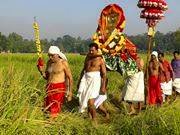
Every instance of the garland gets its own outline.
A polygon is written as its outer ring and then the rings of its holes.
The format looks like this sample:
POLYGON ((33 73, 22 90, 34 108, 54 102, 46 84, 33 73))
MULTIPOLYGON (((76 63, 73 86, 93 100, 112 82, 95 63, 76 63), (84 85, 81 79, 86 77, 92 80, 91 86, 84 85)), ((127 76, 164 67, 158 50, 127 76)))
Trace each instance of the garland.
POLYGON ((40 40, 39 31, 39 26, 37 22, 36 23, 36 19, 33 24, 34 31, 35 41, 36 46, 37 50, 37 54, 39 58, 42 58, 42 52, 40 40))
POLYGON ((103 53, 108 53, 112 55, 115 55, 120 52, 120 51, 125 45, 125 36, 120 32, 119 31, 119 30, 115 28, 109 37, 104 44, 100 42, 102 39, 102 37, 100 31, 95 33, 93 36, 93 40, 97 45, 98 43, 99 48, 101 49, 103 53))
POLYGON ((34 28, 35 43, 36 45, 38 58, 38 62, 37 65, 41 67, 42 65, 43 67, 44 63, 42 57, 42 52, 40 38, 39 34, 40 36, 39 31, 39 26, 37 22, 36 23, 36 18, 34 18, 33 28, 34 28))

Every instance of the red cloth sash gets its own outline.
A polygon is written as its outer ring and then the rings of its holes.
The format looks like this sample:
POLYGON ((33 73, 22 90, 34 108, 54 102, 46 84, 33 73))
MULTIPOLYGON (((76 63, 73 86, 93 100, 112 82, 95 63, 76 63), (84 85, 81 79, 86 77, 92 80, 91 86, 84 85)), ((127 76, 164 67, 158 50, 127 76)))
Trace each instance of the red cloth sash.
POLYGON ((65 91, 65 82, 61 83, 51 83, 46 85, 46 88, 47 96, 45 100, 45 106, 49 112, 50 112, 51 116, 55 116, 58 115, 59 112, 61 112, 61 108, 63 103, 64 103, 65 91))
POLYGON ((149 77, 149 84, 148 97, 148 101, 150 105, 159 104, 157 103, 161 104, 162 102, 162 94, 161 90, 160 83, 158 76, 155 76, 153 75, 149 77))

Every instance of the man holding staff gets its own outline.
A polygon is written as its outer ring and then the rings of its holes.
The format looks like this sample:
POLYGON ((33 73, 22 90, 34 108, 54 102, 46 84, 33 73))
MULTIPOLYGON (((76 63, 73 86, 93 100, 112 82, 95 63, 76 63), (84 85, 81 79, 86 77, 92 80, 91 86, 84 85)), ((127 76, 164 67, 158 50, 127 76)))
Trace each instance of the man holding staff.
POLYGON ((46 109, 50 112, 50 116, 53 118, 59 116, 57 115, 61 112, 61 108, 64 102, 65 95, 66 91, 66 82, 70 83, 68 85, 69 90, 68 93, 68 100, 71 100, 72 96, 72 82, 73 84, 72 78, 71 71, 68 65, 67 59, 66 57, 60 50, 57 46, 50 46, 48 53, 49 59, 47 63, 46 69, 44 73, 43 68, 44 67, 38 64, 37 66, 39 71, 43 77, 43 78, 47 80, 46 91, 47 95, 45 101, 45 109, 46 109))

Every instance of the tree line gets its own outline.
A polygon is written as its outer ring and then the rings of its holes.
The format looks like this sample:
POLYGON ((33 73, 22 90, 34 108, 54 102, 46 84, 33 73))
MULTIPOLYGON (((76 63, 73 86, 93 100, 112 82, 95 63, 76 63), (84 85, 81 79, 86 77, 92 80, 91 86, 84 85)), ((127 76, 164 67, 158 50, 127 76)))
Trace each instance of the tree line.
MULTIPOLYGON (((69 35, 65 35, 62 37, 58 37, 58 38, 54 40, 54 39, 49 40, 47 39, 42 39, 41 42, 42 48, 44 52, 48 51, 49 46, 54 45, 59 47, 63 52, 70 53, 84 53, 88 51, 88 45, 93 41, 89 38, 90 39, 83 39, 80 37, 76 38, 69 35)), ((0 52, 4 52, 21 53, 32 53, 36 52, 36 47, 33 39, 25 39, 20 35, 14 32, 9 34, 8 36, 4 35, 0 32, 0 52)), ((156 32, 155 38, 153 40, 153 48, 154 50, 165 51, 169 51, 180 50, 180 28, 175 31, 164 34, 160 32, 156 32)), ((147 33, 142 33, 144 34, 132 35, 130 36, 126 35, 137 47, 139 51, 145 51, 147 48, 147 33)))

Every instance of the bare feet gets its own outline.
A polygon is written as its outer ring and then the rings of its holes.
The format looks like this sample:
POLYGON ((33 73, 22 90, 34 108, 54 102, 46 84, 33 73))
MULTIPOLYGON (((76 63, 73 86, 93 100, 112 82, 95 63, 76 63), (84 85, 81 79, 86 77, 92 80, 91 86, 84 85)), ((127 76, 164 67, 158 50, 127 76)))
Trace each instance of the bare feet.
POLYGON ((137 111, 133 110, 130 112, 126 114, 131 115, 133 115, 137 113, 135 112, 137 111))
POLYGON ((67 100, 68 102, 72 101, 72 96, 67 96, 67 100))
POLYGON ((110 119, 109 113, 106 113, 105 117, 107 121, 108 120, 110 119))
POLYGON ((139 108, 137 113, 141 113, 141 108, 140 110, 139 108))
POLYGON ((52 119, 56 119, 57 118, 59 114, 58 113, 54 113, 53 115, 52 113, 50 118, 52 119))
POLYGON ((98 125, 97 120, 96 119, 92 119, 91 122, 94 127, 97 127, 98 125))
POLYGON ((88 115, 91 120, 92 118, 92 116, 90 112, 88 112, 88 115))

